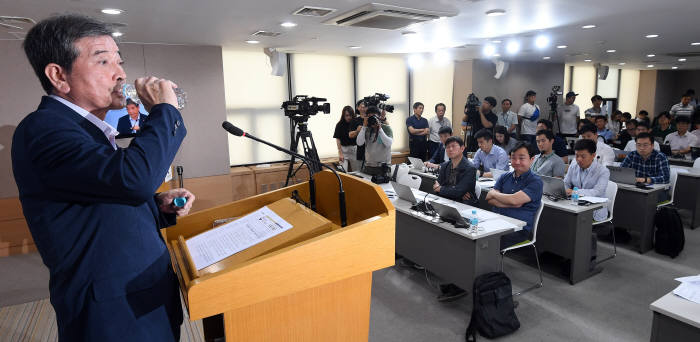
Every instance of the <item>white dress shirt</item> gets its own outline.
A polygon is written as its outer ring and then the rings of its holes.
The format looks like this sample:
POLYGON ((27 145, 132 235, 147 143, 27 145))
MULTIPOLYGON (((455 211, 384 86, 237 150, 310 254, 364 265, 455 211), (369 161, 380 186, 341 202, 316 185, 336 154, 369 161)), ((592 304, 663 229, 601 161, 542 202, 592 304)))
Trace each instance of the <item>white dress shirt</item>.
POLYGON ((110 143, 115 150, 117 149, 115 138, 119 133, 116 129, 96 116, 84 109, 65 99, 55 95, 50 95, 50 97, 58 101, 67 106, 74 111, 95 125, 99 130, 103 132, 110 143))

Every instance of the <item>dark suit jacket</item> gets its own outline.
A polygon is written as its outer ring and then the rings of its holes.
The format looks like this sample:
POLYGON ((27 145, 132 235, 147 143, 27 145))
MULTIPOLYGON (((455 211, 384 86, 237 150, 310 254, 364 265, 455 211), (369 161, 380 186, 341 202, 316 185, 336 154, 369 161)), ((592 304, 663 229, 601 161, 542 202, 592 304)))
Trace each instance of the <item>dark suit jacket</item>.
POLYGON ((441 142, 440 142, 438 147, 433 154, 430 159, 429 162, 435 164, 440 164, 444 162, 445 151, 445 147, 443 143, 441 142))
POLYGON ((38 109, 24 118, 15 131, 12 147, 13 170, 24 214, 41 257, 50 271, 50 296, 56 315, 60 341, 168 341, 178 337, 182 316, 176 279, 171 268, 170 258, 158 229, 174 223, 174 215, 165 215, 159 212, 154 195, 186 134, 180 113, 172 105, 162 104, 153 107, 150 118, 128 149, 114 150, 105 136, 96 126, 63 104, 49 97, 43 97, 38 109))
MULTIPOLYGON (((132 132, 132 127, 129 114, 128 114, 119 118, 117 127, 117 131, 121 134, 131 134, 132 132)), ((141 114, 139 114, 139 119, 138 124, 139 128, 143 128, 144 120, 146 119, 145 115, 141 114)))
POLYGON ((477 170, 472 163, 468 161, 466 157, 463 157, 460 163, 454 172, 457 172, 456 179, 456 184, 448 185, 451 160, 448 160, 441 164, 437 181, 441 186, 440 192, 437 195, 474 206, 478 206, 478 199, 475 194, 476 174, 477 170), (462 198, 468 191, 471 195, 471 200, 462 200, 462 198))

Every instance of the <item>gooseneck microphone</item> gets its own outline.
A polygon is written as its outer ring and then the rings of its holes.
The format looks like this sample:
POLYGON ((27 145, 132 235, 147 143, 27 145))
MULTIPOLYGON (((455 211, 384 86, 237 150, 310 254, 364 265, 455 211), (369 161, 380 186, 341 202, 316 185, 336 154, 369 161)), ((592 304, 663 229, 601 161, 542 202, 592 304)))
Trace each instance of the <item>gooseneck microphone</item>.
MULTIPOLYGON (((318 165, 326 168, 333 172, 338 181, 339 187, 339 199, 340 213, 341 227, 345 227, 347 224, 346 201, 342 181, 340 177, 336 171, 328 165, 319 161, 310 159, 305 156, 271 143, 245 132, 239 128, 227 121, 223 121, 222 126, 227 132, 236 136, 245 137, 267 145, 287 154, 292 155, 309 163, 314 163, 318 165)), ((313 175, 310 174, 310 179, 309 183, 310 187, 310 201, 312 204, 312 209, 315 210, 315 185, 313 179, 313 175)))

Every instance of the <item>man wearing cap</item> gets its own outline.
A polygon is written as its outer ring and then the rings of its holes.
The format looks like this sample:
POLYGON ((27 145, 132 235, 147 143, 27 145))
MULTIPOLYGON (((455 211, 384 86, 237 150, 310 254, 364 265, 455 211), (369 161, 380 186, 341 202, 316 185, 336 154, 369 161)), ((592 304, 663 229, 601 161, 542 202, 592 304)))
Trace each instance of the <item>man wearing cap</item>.
POLYGON ((577 94, 571 91, 566 94, 564 103, 559 105, 557 112, 559 123, 560 135, 570 137, 577 137, 577 120, 580 115, 580 110, 578 106, 574 104, 577 94))
POLYGON ((522 124, 521 131, 521 140, 527 141, 532 145, 534 145, 537 122, 541 115, 540 108, 535 104, 536 96, 536 92, 532 90, 527 90, 525 97, 525 103, 520 108, 518 112, 519 120, 520 118, 522 124))

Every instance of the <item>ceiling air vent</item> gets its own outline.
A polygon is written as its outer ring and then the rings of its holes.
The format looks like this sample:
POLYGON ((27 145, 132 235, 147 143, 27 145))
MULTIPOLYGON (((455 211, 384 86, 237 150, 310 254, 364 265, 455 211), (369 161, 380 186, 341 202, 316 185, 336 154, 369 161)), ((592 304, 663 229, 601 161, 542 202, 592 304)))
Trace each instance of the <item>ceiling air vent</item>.
POLYGON ((319 17, 323 17, 337 10, 334 9, 326 8, 315 7, 305 6, 297 10, 292 13, 294 15, 306 16, 319 17))
POLYGON ((323 23, 332 25, 386 29, 392 30, 399 29, 414 24, 441 18, 454 16, 458 13, 452 12, 440 12, 414 9, 376 3, 371 3, 342 14, 326 21, 323 23))
POLYGON ((263 37, 276 37, 280 35, 282 33, 278 32, 274 32, 260 30, 252 34, 252 36, 263 37))

